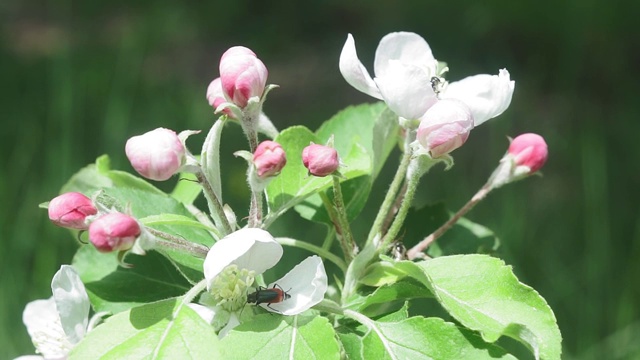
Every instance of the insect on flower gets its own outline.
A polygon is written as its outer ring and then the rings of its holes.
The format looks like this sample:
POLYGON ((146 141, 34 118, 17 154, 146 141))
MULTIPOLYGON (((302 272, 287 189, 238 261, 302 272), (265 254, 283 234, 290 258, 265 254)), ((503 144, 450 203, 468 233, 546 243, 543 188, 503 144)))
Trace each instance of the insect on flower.
POLYGON ((273 288, 264 288, 259 285, 256 291, 247 295, 247 303, 251 303, 256 305, 264 303, 267 303, 267 307, 275 312, 281 312, 273 308, 270 305, 274 303, 279 303, 290 298, 292 296, 288 293, 291 289, 286 291, 280 286, 276 283, 273 288))

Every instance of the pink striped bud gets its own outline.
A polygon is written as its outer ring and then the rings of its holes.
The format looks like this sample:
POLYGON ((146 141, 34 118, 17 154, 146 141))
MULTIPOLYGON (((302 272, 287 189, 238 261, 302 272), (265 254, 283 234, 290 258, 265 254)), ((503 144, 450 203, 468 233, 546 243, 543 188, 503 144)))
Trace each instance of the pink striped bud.
POLYGON ((92 222, 89 228, 89 238, 91 242, 99 252, 107 252, 127 250, 131 248, 141 232, 138 222, 133 218, 127 215, 115 212, 102 216, 92 222))
MULTIPOLYGON (((207 89, 206 97, 210 105, 215 111, 222 103, 227 102, 227 100, 222 90, 222 84, 220 78, 215 78, 209 85, 207 89)), ((226 108, 221 112, 233 118, 234 118, 233 114, 230 109, 226 108)))
POLYGON ((260 143, 257 147, 253 155, 253 162, 259 178, 263 178, 272 177, 278 175, 286 163, 286 155, 281 145, 273 141, 268 140, 260 143))
POLYGON ((473 117, 468 107, 463 103, 457 100, 449 99, 444 99, 439 101, 429 108, 421 118, 417 133, 417 140, 431 155, 434 158, 447 154, 463 145, 467 139, 473 126, 473 117))
POLYGON ((70 192, 59 195, 50 201, 48 207, 48 214, 50 219, 55 225, 63 227, 82 230, 86 230, 89 226, 85 224, 85 218, 88 216, 97 214, 97 210, 90 199, 82 193, 74 192, 70 192))
POLYGON ((508 150, 508 154, 514 159, 515 164, 519 167, 523 166, 528 168, 528 173, 533 173, 540 169, 546 162, 548 155, 548 150, 546 142, 540 135, 533 133, 526 133, 516 137, 511 143, 508 150))
POLYGON ((322 177, 332 174, 338 169, 339 165, 338 153, 334 148, 327 146, 317 144, 313 144, 304 148, 302 154, 303 165, 309 170, 309 173, 315 176, 322 177))
POLYGON ((143 176, 149 179, 160 181, 167 180, 178 171, 185 161, 185 149, 183 144, 176 133, 171 130, 163 128, 159 128, 141 135, 130 138, 126 143, 125 150, 127 157, 136 171, 143 176))
POLYGON ((238 107, 243 108, 247 105, 249 99, 255 96, 261 97, 264 91, 268 74, 267 68, 257 57, 254 52, 245 47, 240 46, 236 46, 229 49, 222 55, 219 68, 222 90, 227 99, 237 105, 238 107))

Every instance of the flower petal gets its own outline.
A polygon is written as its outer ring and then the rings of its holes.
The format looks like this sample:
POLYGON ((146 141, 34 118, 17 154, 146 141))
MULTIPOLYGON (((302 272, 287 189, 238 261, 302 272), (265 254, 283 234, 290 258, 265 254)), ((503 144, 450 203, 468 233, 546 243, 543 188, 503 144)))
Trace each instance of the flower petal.
POLYGON ((398 61, 391 61, 387 69, 384 77, 376 77, 374 81, 378 86, 383 97, 390 109, 403 118, 411 120, 416 119, 423 115, 437 100, 436 95, 430 83, 430 77, 422 68, 412 65, 404 64, 398 61))
MULTIPOLYGON (((285 315, 295 315, 304 312, 321 301, 324 297, 327 287, 327 277, 323 263, 320 257, 316 256, 310 256, 297 265, 281 279, 269 285, 270 288, 276 284, 283 288, 292 297, 279 303, 274 303, 269 306, 285 315)), ((259 304, 265 309, 272 311, 266 304, 259 304)))
POLYGON ((339 68, 342 75, 349 84, 358 90, 362 92, 378 99, 383 99, 373 80, 364 66, 358 58, 354 40, 351 34, 348 34, 348 37, 342 50, 339 62, 339 68))
POLYGON ((59 271, 54 275, 51 286, 53 295, 60 318, 61 325, 70 342, 74 344, 78 343, 85 335, 88 324, 88 319, 90 307, 89 299, 85 288, 78 274, 72 266, 68 265, 62 265, 59 271))
POLYGON ((38 355, 24 355, 16 358, 13 360, 44 360, 46 359, 42 356, 38 355))
POLYGON ((499 115, 505 111, 510 104, 514 90, 515 85, 515 81, 511 81, 509 72, 505 69, 501 69, 498 75, 481 74, 468 77, 459 81, 450 83, 441 93, 441 98, 453 98, 464 102, 470 109, 475 121, 475 127, 490 119, 499 115))
POLYGON ((214 278, 228 265, 235 264, 241 269, 246 269, 255 271, 257 275, 274 266, 280 259, 283 253, 282 246, 266 231, 256 228, 244 228, 228 235, 214 244, 209 251, 204 262, 204 273, 207 280, 207 289, 209 289, 214 278))
POLYGON ((196 312, 203 320, 209 324, 212 324, 214 317, 216 313, 214 309, 207 306, 202 305, 194 303, 190 303, 186 305, 196 312))
POLYGON ((34 345, 38 353, 42 354, 46 359, 52 359, 65 358, 73 346, 69 341, 60 323, 60 319, 57 311, 55 301, 53 297, 46 300, 36 300, 28 303, 23 313, 23 321, 34 345))
POLYGON ((397 32, 388 34, 381 39, 376 51, 374 66, 375 77, 386 77, 390 62, 397 60, 404 64, 417 66, 424 69, 429 77, 434 76, 436 71, 437 63, 428 44, 422 37, 417 34, 409 32, 397 32))

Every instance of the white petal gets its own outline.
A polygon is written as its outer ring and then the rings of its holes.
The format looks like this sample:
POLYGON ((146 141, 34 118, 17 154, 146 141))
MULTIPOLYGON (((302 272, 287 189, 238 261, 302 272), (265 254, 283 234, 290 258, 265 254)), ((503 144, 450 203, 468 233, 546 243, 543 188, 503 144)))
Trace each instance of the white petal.
POLYGON ((510 104, 514 90, 515 85, 515 81, 511 81, 509 73, 506 69, 501 69, 498 75, 494 75, 482 74, 468 77, 464 79, 449 84, 441 93, 441 98, 453 98, 463 101, 470 109, 475 121, 475 126, 478 126, 487 120, 497 116, 504 112, 510 104))
MULTIPOLYGON (((323 263, 320 257, 316 256, 310 256, 297 265, 281 279, 269 285, 270 288, 275 286, 276 284, 283 288, 292 297, 279 303, 272 303, 270 307, 285 315, 295 315, 304 312, 321 301, 324 297, 327 287, 327 277, 323 263)), ((264 308, 270 311, 274 310, 267 308, 267 304, 259 304, 264 308)))
POLYGON ((24 355, 16 358, 13 360, 44 360, 46 359, 42 356, 38 355, 24 355))
POLYGON ((228 323, 219 331, 218 335, 220 339, 221 339, 227 335, 229 331, 230 331, 241 323, 236 313, 231 313, 230 316, 228 323))
POLYGON ((354 40, 351 34, 348 34, 348 37, 343 48, 340 56, 339 65, 340 72, 348 83, 355 88, 360 91, 378 99, 383 99, 373 80, 364 66, 358 58, 354 40))
POLYGON ((423 115, 437 100, 436 94, 434 92, 430 82, 430 77, 423 69, 416 66, 404 64, 398 61, 391 61, 387 69, 385 77, 376 77, 375 81, 379 88, 385 101, 391 110, 401 117, 411 120, 416 119, 423 115))
POLYGON ((207 306, 202 305, 193 303, 190 303, 186 305, 189 307, 197 313, 203 320, 209 324, 212 324, 215 314, 215 310, 207 306))
POLYGON ((53 295, 60 318, 62 327, 69 340, 73 344, 78 343, 85 335, 88 324, 88 318, 90 307, 89 299, 84 286, 79 276, 72 266, 66 265, 62 265, 59 271, 54 275, 51 286, 53 295))
POLYGON ((23 322, 27 328, 27 330, 38 353, 42 354, 45 358, 50 359, 62 358, 66 357, 72 347, 62 327, 56 306, 55 301, 53 297, 46 300, 36 300, 28 303, 23 313, 23 322))
POLYGON ((376 51, 374 66, 374 72, 376 77, 385 77, 389 68, 389 62, 396 60, 404 64, 417 66, 423 68, 430 77, 435 75, 437 63, 427 42, 420 36, 414 33, 408 32, 397 32, 389 34, 382 38, 376 51))
POLYGON ((279 261, 282 256, 283 250, 281 245, 266 231, 256 228, 244 228, 228 235, 214 244, 209 251, 204 262, 204 274, 207 281, 208 290, 214 278, 228 265, 235 264, 241 269, 246 269, 255 271, 257 275, 274 266, 279 261))

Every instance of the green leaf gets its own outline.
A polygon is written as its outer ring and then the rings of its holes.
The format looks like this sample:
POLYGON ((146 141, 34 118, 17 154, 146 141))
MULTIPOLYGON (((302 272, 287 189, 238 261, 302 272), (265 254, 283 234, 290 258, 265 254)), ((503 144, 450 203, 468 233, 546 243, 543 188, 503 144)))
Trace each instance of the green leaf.
POLYGON ((253 321, 241 324, 229 333, 221 342, 224 358, 233 359, 280 359, 284 358, 299 359, 340 359, 340 351, 333 327, 325 317, 299 315, 287 317, 264 314, 255 317, 253 321))
POLYGON ((194 311, 176 299, 166 300, 134 308, 111 317, 91 331, 87 335, 71 352, 69 359, 195 359, 215 359, 220 358, 220 342, 212 327, 208 324, 194 311))
MULTIPOLYGON (((96 312, 106 311, 114 314, 142 304, 185 294, 192 286, 169 260, 156 252, 150 251, 145 256, 129 255, 124 260, 133 266, 127 269, 119 266, 117 257, 117 253, 100 253, 91 245, 85 245, 78 250, 72 262, 73 266, 78 272, 87 290, 93 307, 96 312)), ((193 272, 189 274, 193 281, 202 279, 202 274, 193 272)))
MULTIPOLYGON (((326 142, 333 134, 334 138, 334 145, 340 154, 345 153, 356 144, 366 153, 370 162, 367 175, 346 181, 341 183, 349 221, 355 219, 367 202, 373 182, 397 142, 399 127, 397 116, 381 102, 372 104, 363 104, 356 106, 351 106, 341 111, 323 124, 316 134, 322 143, 326 142)), ((295 208, 303 218, 318 222, 332 224, 330 219, 319 196, 313 195, 295 208)), ((328 190, 328 196, 333 200, 333 190, 328 190)))
POLYGON ((510 266, 505 265, 502 260, 485 255, 460 255, 435 258, 417 263, 406 261, 400 262, 396 265, 428 287, 448 313, 467 328, 480 332, 485 341, 494 342, 504 335, 521 342, 531 350, 536 358, 547 359, 560 359, 561 349, 561 335, 554 314, 543 298, 532 288, 519 282, 513 273, 510 266))
POLYGON ((183 215, 171 214, 161 214, 159 215, 153 215, 138 219, 142 224, 150 226, 159 225, 177 225, 197 228, 209 231, 217 232, 217 229, 215 229, 203 224, 200 222, 189 217, 183 215))
POLYGON ((181 173, 178 175, 180 180, 179 180, 171 193, 171 196, 178 201, 186 205, 191 205, 196 199, 202 191, 202 187, 197 181, 195 174, 191 173, 181 173))
MULTIPOLYGON (((155 216, 154 220, 161 218, 174 220, 161 224, 149 224, 149 226, 161 231, 177 236, 189 241, 210 247, 213 243, 214 239, 204 226, 194 226, 194 222, 197 222, 191 213, 180 203, 173 198, 165 194, 153 194, 135 189, 125 188, 109 188, 104 190, 105 195, 117 200, 121 207, 129 209, 134 217, 140 219, 155 216), (181 221, 174 221, 179 218, 188 218, 192 220, 191 222, 181 221)), ((181 252, 167 250, 165 253, 180 266, 183 271, 194 270, 202 272, 203 259, 181 252)))
POLYGON ((392 284, 383 286, 378 288, 358 302, 357 309, 362 313, 370 317, 387 313, 392 310, 394 310, 405 301, 417 298, 432 298, 433 295, 424 285, 413 279, 408 279, 392 284))
MULTIPOLYGON (((317 143, 322 143, 310 130, 301 126, 293 126, 281 132, 275 141, 281 144, 287 155, 287 164, 279 175, 267 186, 267 195, 270 212, 265 220, 266 226, 280 215, 309 196, 330 186, 332 182, 331 177, 319 177, 309 176, 307 171, 302 162, 301 156, 302 150, 312 142, 317 143)), ((357 144, 353 144, 348 152, 339 153, 340 158, 346 165, 342 173, 347 180, 369 173, 369 159, 363 149, 357 144)))
POLYGON ((382 261, 372 263, 364 271, 365 275, 359 279, 360 283, 368 286, 377 287, 388 284, 392 284, 407 276, 406 272, 396 267, 395 262, 382 260, 382 261))
MULTIPOLYGON (((465 218, 461 218, 457 223, 427 249, 427 254, 432 257, 451 255, 481 253, 492 254, 496 252, 499 245, 499 239, 491 230, 479 224, 473 222, 465 218)), ((408 249, 410 247, 430 234, 447 221, 453 214, 448 211, 443 203, 439 203, 434 205, 424 207, 417 210, 413 209, 410 210, 406 220, 405 232, 403 238, 408 249)))
POLYGON ((339 332, 339 337, 347 354, 350 359, 478 359, 516 359, 497 346, 485 343, 481 338, 472 332, 438 318, 413 317, 402 321, 390 322, 375 321, 360 315, 360 319, 364 324, 355 331, 349 331, 339 332))

